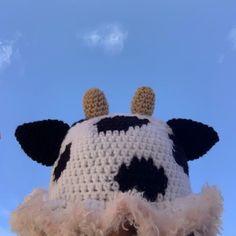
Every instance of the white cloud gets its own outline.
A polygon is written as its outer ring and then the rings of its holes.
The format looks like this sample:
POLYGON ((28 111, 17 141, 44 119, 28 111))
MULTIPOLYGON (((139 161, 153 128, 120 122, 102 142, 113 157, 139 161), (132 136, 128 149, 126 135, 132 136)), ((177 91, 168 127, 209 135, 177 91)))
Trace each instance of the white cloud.
POLYGON ((231 29, 228 36, 229 42, 230 40, 232 50, 236 50, 236 27, 235 27, 231 29))
POLYGON ((84 34, 83 39, 85 41, 86 45, 92 48, 101 48, 106 51, 112 53, 118 53, 122 51, 124 47, 124 44, 127 38, 128 34, 128 32, 122 28, 119 24, 106 24, 101 26, 96 29, 91 31, 84 34))
POLYGON ((5 42, 5 43, 1 41, 0 42, 0 70, 11 64, 13 53, 13 43, 11 42, 5 42))
POLYGON ((231 52, 232 54, 232 51, 236 51, 236 26, 234 26, 234 28, 233 26, 227 35, 226 39, 228 44, 229 42, 230 44, 230 48, 222 54, 218 56, 217 63, 219 64, 223 64, 225 61, 227 57, 231 52))
POLYGON ((19 49, 15 47, 18 41, 22 36, 23 35, 19 32, 18 31, 15 35, 14 39, 10 40, 1 40, 0 38, 0 71, 1 71, 12 64, 13 58, 14 57, 19 57, 19 49))

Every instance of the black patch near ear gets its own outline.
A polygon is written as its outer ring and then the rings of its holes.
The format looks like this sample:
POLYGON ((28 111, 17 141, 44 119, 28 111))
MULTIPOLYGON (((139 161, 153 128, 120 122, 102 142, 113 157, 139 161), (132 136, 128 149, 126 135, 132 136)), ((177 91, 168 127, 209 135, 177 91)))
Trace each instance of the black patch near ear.
POLYGON ((44 165, 48 166, 52 166, 58 157, 61 145, 62 142, 66 134, 69 129, 69 125, 61 121, 55 120, 45 120, 29 123, 27 123, 17 127, 15 134, 17 140, 20 144, 25 153, 29 156, 35 161, 44 165))
POLYGON ((54 177, 53 181, 57 181, 60 177, 62 173, 66 167, 67 163, 70 159, 70 153, 71 143, 67 144, 69 145, 66 145, 65 151, 61 154, 58 162, 56 167, 55 167, 53 175, 54 175, 54 177))
POLYGON ((189 175, 188 160, 184 151, 181 144, 179 142, 175 135, 169 135, 169 138, 172 140, 174 145, 173 149, 172 153, 173 151, 173 156, 177 164, 183 168, 184 172, 188 175, 189 175))
POLYGON ((219 141, 219 138, 216 132, 213 128, 199 122, 194 121, 186 119, 172 119, 167 122, 167 124, 171 127, 175 137, 178 141, 178 142, 182 147, 186 155, 188 160, 192 160, 197 159, 206 153, 215 143, 219 141))

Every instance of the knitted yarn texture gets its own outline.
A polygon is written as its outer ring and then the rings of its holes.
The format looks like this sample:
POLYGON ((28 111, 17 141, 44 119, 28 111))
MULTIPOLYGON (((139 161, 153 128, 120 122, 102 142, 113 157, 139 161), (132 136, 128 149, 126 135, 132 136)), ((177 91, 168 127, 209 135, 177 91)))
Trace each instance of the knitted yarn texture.
MULTIPOLYGON (((149 117, 148 124, 140 126, 129 127, 127 131, 109 130, 105 132, 98 132, 97 124, 102 120, 106 118, 124 118, 129 116, 120 114, 98 117, 77 124, 69 130, 61 146, 60 157, 65 151, 70 144, 70 158, 59 179, 54 180, 54 173, 60 159, 56 161, 52 170, 52 175, 49 192, 50 199, 61 199, 71 201, 90 199, 99 200, 107 200, 111 198, 113 194, 119 191, 119 183, 113 179, 118 175, 120 166, 124 164, 129 167, 134 156, 141 162, 142 158, 146 160, 152 159, 154 166, 158 168, 163 168, 168 181, 164 193, 156 196, 156 201, 172 200, 178 197, 185 196, 191 192, 188 175, 184 173, 183 168, 177 164, 173 156, 173 143, 169 136, 172 133, 170 128, 163 122, 149 117)), ((137 115, 140 120, 145 117, 137 115)), ((140 171, 139 176, 144 174, 140 171)), ((160 181, 157 178, 156 182, 160 181)))
POLYGON ((131 108, 132 114, 109 114, 108 104, 104 93, 98 89, 91 89, 86 92, 83 101, 85 118, 70 126, 62 121, 52 120, 35 121, 18 126, 15 135, 22 148, 31 159, 47 166, 52 166, 50 184, 48 190, 35 189, 13 213, 11 220, 12 229, 21 236, 108 236, 115 235, 128 224, 135 230, 137 236, 216 236, 219 231, 222 208, 222 200, 219 191, 214 187, 204 187, 201 193, 197 194, 192 193, 189 177, 188 161, 198 159, 214 146, 219 139, 217 133, 213 128, 199 122, 185 119, 172 119, 167 122, 152 117, 155 103, 155 93, 151 88, 141 87, 136 92, 133 98, 131 108))

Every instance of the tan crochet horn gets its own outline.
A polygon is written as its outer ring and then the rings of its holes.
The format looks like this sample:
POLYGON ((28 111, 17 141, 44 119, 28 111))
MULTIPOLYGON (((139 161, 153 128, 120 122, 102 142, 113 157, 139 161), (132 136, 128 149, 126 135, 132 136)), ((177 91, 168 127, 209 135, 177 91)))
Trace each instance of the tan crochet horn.
POLYGON ((85 94, 83 100, 83 107, 85 115, 87 119, 104 115, 107 115, 109 111, 108 104, 105 96, 103 92, 100 90, 96 88, 91 88, 93 89, 89 89, 85 94))
POLYGON ((149 87, 142 87, 138 88, 134 96, 132 101, 132 105, 131 110, 133 114, 147 115, 150 116, 153 114, 155 103, 155 94, 153 90, 149 87))

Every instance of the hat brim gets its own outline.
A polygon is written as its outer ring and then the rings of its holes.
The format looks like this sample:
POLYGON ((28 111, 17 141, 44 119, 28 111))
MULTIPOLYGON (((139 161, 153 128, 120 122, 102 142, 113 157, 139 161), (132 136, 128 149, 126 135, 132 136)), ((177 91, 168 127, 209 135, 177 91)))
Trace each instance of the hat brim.
POLYGON ((222 207, 222 197, 218 190, 214 187, 204 187, 200 194, 192 194, 185 197, 178 198, 173 201, 166 201, 159 205, 147 201, 139 194, 130 192, 126 193, 118 193, 114 195, 113 199, 106 203, 95 201, 84 201, 73 203, 69 203, 62 200, 50 200, 46 190, 38 189, 33 191, 31 195, 26 198, 23 204, 18 207, 13 213, 11 219, 12 230, 22 236, 77 236, 81 235, 96 236, 106 236, 117 231, 128 223, 132 225, 136 228, 138 236, 185 236, 193 232, 195 235, 210 236, 215 236, 219 232, 222 207))

